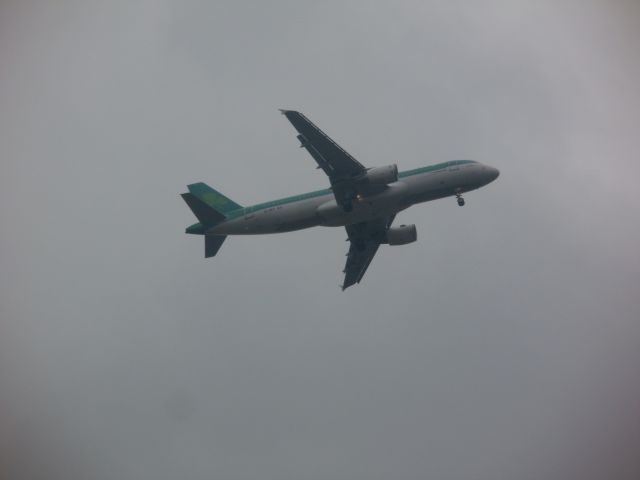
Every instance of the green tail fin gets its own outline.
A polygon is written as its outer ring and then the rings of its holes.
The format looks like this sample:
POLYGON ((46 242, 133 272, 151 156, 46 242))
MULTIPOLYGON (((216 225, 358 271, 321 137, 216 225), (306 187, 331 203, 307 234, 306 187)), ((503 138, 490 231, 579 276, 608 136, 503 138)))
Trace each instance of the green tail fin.
MULTIPOLYGON (((191 193, 180 194, 199 221, 202 226, 212 226, 225 220, 225 216, 221 213, 207 204, 202 200, 191 193)), ((186 233, 191 233, 188 228, 186 233)), ((194 232, 195 233, 202 233, 200 232, 194 232)))
POLYGON ((227 236, 209 235, 205 233, 212 227, 222 222, 228 217, 231 212, 242 208, 240 205, 210 187, 204 183, 195 183, 188 186, 189 193, 180 194, 199 221, 199 223, 187 227, 186 232, 192 234, 205 235, 205 257, 209 258, 216 255, 227 236))
POLYGON ((196 197, 226 217, 232 211, 243 208, 242 206, 234 202, 230 199, 207 185, 207 184, 201 182, 189 185, 188 186, 189 192, 196 197))

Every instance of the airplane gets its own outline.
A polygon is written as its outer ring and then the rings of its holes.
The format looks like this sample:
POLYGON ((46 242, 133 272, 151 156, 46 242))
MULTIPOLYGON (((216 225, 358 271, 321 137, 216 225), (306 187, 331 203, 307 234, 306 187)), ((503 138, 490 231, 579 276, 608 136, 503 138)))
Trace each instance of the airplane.
POLYGON ((330 188, 315 191, 245 207, 241 206, 204 183, 188 184, 189 193, 180 194, 199 221, 186 228, 186 233, 205 236, 205 258, 215 256, 228 235, 251 235, 288 232, 318 226, 345 227, 350 245, 344 270, 343 290, 361 281, 380 245, 403 245, 417 241, 417 232, 415 224, 391 227, 397 213, 415 204, 455 195, 459 206, 465 206, 463 194, 487 185, 499 176, 498 169, 470 160, 454 160, 401 172, 395 164, 371 168, 367 168, 342 148, 301 113, 293 110, 280 110, 298 132, 297 139, 329 178, 330 188))

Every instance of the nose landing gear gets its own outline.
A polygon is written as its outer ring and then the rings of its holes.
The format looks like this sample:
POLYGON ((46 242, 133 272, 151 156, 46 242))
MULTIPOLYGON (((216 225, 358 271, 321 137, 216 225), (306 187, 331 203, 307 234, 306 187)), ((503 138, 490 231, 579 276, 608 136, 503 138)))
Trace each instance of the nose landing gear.
POLYGON ((461 194, 460 193, 456 193, 457 202, 460 207, 464 206, 465 205, 465 201, 461 194))

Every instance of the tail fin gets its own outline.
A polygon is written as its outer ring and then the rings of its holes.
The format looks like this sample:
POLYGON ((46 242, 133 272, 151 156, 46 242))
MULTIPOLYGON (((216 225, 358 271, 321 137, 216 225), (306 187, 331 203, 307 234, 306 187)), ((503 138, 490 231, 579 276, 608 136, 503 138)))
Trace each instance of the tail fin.
POLYGON ((222 214, 226 217, 232 211, 243 208, 241 206, 219 192, 208 186, 207 184, 201 182, 189 185, 188 186, 189 192, 196 197, 208 205, 222 214))
POLYGON ((199 221, 204 226, 212 226, 223 221, 226 217, 222 214, 191 193, 180 194, 199 221))
MULTIPOLYGON (((203 227, 210 227, 225 220, 231 212, 242 208, 240 205, 203 183, 188 184, 189 193, 185 193, 181 195, 203 227)), ((186 233, 204 233, 202 232, 196 232, 195 230, 186 233)))
POLYGON ((211 227, 225 220, 232 211, 243 208, 240 205, 203 183, 188 184, 189 193, 180 194, 200 223, 191 226, 186 229, 186 233, 205 235, 205 259, 216 255, 226 238, 224 235, 206 235, 206 231, 211 227))

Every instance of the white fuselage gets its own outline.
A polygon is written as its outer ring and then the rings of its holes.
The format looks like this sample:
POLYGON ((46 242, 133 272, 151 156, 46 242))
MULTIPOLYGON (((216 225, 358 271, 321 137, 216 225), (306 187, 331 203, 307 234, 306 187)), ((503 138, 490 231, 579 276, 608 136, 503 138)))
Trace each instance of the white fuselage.
POLYGON ((279 233, 317 226, 343 226, 395 214, 415 204, 462 193, 479 188, 493 181, 498 175, 498 171, 494 168, 475 162, 458 165, 452 162, 439 168, 422 171, 417 170, 401 173, 398 181, 390 184, 382 192, 368 196, 360 196, 354 200, 352 211, 346 212, 337 203, 331 191, 319 191, 300 196, 245 208, 227 220, 207 230, 206 235, 239 235, 279 233))

